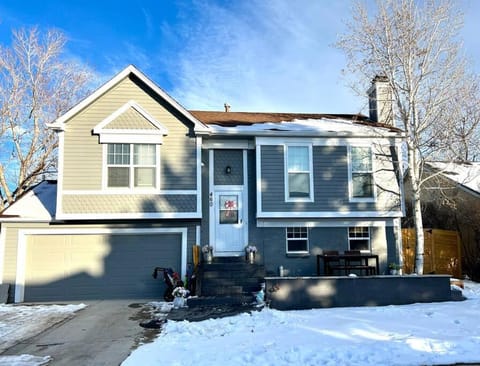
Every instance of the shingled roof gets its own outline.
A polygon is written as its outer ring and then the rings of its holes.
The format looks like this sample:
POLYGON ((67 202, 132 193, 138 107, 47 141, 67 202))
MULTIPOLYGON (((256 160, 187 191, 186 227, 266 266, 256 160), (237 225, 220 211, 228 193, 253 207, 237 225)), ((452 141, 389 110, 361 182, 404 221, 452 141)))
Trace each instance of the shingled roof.
POLYGON ((279 113, 257 112, 235 112, 213 111, 208 111, 190 110, 189 112, 197 119, 203 123, 209 125, 216 125, 224 127, 247 126, 262 123, 271 123, 288 122, 302 120, 319 120, 326 119, 331 120, 340 119, 345 121, 349 121, 363 125, 387 128, 393 131, 401 131, 393 126, 372 122, 367 116, 360 114, 322 114, 300 113, 279 113))

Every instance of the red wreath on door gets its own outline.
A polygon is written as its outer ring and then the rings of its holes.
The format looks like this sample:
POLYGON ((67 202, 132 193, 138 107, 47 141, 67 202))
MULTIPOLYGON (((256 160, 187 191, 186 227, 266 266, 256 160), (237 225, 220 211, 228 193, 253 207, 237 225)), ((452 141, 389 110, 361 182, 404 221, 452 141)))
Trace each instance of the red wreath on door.
POLYGON ((232 213, 233 212, 229 212, 232 211, 236 209, 236 201, 234 200, 226 200, 224 204, 224 208, 228 211, 225 213, 226 217, 230 217, 232 213))

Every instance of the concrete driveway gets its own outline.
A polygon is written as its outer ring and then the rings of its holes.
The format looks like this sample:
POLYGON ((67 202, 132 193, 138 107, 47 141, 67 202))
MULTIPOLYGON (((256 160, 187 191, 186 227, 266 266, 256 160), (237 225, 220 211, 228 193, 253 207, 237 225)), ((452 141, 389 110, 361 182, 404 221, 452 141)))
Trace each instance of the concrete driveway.
POLYGON ((52 327, 40 334, 16 345, 6 351, 3 355, 13 355, 28 354, 38 356, 50 356, 54 359, 48 365, 119 365, 139 343, 145 343, 155 337, 159 330, 154 329, 145 329, 139 326, 139 323, 150 318, 149 307, 143 305, 149 300, 100 300, 91 302, 85 302, 88 306, 77 313, 73 318, 52 327))

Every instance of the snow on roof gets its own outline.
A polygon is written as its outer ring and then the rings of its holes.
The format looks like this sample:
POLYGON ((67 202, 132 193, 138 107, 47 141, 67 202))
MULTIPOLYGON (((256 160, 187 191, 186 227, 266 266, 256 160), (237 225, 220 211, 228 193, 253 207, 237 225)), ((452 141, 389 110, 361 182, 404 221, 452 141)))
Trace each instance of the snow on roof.
POLYGON ((311 134, 320 135, 336 135, 369 136, 375 137, 390 136, 393 134, 398 135, 399 131, 391 132, 393 130, 372 125, 353 123, 352 121, 343 119, 322 118, 320 119, 297 119, 290 121, 272 122, 258 123, 250 125, 241 125, 230 127, 215 125, 208 125, 213 133, 224 134, 249 134, 256 135, 274 132, 299 133, 307 135, 311 134))
POLYGON ((28 191, 15 202, 0 214, 0 221, 3 215, 5 217, 10 217, 15 216, 22 219, 35 219, 50 220, 55 216, 57 184, 56 181, 43 181, 28 191))
POLYGON ((428 162, 428 165, 438 170, 442 170, 442 174, 446 177, 459 184, 475 192, 480 193, 480 162, 468 162, 456 163, 452 162, 448 163, 442 162, 428 162))

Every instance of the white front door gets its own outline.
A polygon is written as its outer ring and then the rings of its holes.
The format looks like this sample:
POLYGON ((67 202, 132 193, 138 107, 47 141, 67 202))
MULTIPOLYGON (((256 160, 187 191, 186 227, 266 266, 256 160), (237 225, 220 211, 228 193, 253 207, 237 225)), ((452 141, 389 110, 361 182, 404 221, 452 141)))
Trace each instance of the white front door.
POLYGON ((215 244, 214 246, 215 254, 220 256, 237 255, 243 253, 245 245, 245 223, 243 203, 243 190, 230 190, 228 191, 219 191, 215 192, 214 202, 215 218, 215 244))

